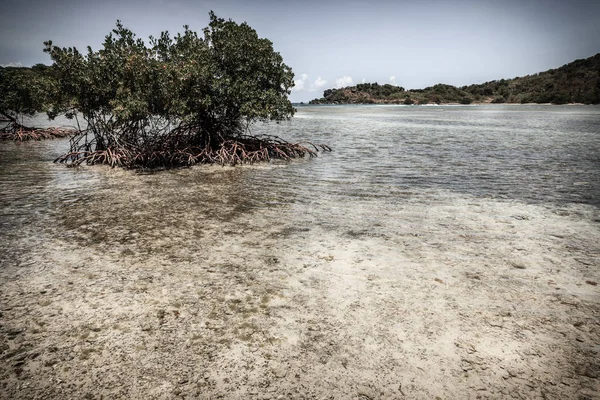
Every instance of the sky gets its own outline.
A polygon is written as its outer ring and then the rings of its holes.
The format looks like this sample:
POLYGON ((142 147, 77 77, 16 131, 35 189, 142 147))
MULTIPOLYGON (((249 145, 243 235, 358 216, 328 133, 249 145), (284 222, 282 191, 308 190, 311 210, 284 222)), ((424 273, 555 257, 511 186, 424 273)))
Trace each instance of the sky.
POLYGON ((32 65, 38 63, 51 64, 49 57, 42 52, 44 41, 51 39, 56 46, 67 47, 74 46, 83 51, 89 46, 97 50, 118 19, 140 37, 159 36, 161 31, 181 32, 186 24, 200 33, 208 23, 210 9, 221 17, 246 22, 258 32, 259 36, 268 38, 294 72, 296 85, 290 97, 294 103, 322 97, 324 89, 348 86, 363 82, 389 83, 410 89, 423 88, 440 82, 457 86, 526 75, 561 66, 576 59, 586 58, 600 52, 600 0, 478 0, 372 0, 368 1, 312 0, 295 1, 277 0, 110 0, 103 1, 75 0, 52 1, 4 0, 1 13, 0 36, 0 65, 32 65))

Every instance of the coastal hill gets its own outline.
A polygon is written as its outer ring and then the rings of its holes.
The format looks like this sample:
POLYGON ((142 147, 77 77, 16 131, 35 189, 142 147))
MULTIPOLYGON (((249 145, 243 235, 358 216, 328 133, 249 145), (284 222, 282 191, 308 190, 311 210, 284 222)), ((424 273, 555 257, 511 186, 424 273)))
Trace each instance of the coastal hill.
POLYGON ((561 67, 531 75, 509 79, 503 79, 467 86, 457 87, 445 84, 438 84, 422 89, 405 90, 401 87, 388 84, 368 83, 337 89, 326 89, 322 98, 311 100, 310 104, 438 104, 457 103, 461 104, 480 103, 543 103, 564 104, 571 103, 600 104, 600 53, 591 57, 574 61, 561 67))

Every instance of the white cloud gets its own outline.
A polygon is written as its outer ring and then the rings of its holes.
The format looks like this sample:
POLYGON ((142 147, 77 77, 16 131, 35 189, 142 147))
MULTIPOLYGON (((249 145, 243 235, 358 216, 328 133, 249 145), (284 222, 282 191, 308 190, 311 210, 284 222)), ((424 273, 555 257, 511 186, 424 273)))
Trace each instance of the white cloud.
POLYGON ((341 88, 352 85, 353 83, 352 77, 348 76, 344 76, 341 78, 336 79, 336 88, 341 88))
POLYGON ((4 64, 0 64, 0 67, 24 67, 24 65, 20 62, 10 62, 12 63, 4 64))
POLYGON ((301 91, 305 88, 305 84, 308 78, 308 75, 306 74, 301 74, 301 75, 300 79, 294 80, 294 84, 295 84, 292 90, 297 91, 301 91))
POLYGON ((310 91, 316 91, 324 87, 327 83, 327 81, 318 76, 311 86, 310 91))
POLYGON ((362 81, 362 83, 366 83, 366 78, 363 78, 362 81))
POLYGON ((392 85, 396 85, 396 76, 390 76, 390 82, 392 85))

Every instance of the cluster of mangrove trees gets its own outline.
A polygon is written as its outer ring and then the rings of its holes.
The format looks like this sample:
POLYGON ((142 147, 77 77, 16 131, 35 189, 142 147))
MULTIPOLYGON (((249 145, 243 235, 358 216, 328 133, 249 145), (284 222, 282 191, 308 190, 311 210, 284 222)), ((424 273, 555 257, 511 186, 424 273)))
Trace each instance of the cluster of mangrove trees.
MULTIPOLYGON (((331 150, 325 145, 316 145, 309 142, 293 143, 277 137, 250 134, 249 128, 254 122, 283 121, 292 117, 295 111, 288 97, 293 86, 293 73, 268 39, 260 38, 248 24, 219 18, 211 11, 209 24, 200 35, 184 25, 184 31, 173 36, 165 31, 158 37, 150 37, 147 44, 118 20, 116 26, 106 37, 100 49, 95 51, 88 47, 85 54, 72 47, 59 47, 48 41, 43 44, 53 63, 40 77, 40 94, 32 93, 26 100, 39 103, 11 108, 11 113, 0 114, 16 120, 16 115, 45 110, 52 117, 62 113, 75 119, 77 128, 71 139, 70 151, 56 160, 70 165, 91 164, 106 164, 128 168, 149 167, 174 167, 205 163, 237 164, 317 155, 318 150, 331 150)), ((33 68, 27 74, 36 74, 33 68)))

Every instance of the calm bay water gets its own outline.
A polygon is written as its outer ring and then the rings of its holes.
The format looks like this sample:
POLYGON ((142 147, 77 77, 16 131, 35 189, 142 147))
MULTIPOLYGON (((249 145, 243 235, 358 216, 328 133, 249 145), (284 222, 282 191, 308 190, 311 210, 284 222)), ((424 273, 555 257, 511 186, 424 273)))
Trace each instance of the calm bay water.
MULTIPOLYGON (((187 221, 228 221, 239 216, 250 216, 254 211, 269 212, 265 223, 290 225, 316 224, 336 229, 355 230, 366 224, 385 224, 392 213, 404 204, 429 203, 448 193, 462 196, 548 205, 556 208, 573 202, 596 207, 600 206, 600 108, 589 106, 490 106, 391 107, 377 106, 303 106, 290 123, 254 126, 254 133, 276 134, 290 140, 306 139, 331 145, 333 153, 320 153, 318 158, 285 163, 239 167, 200 166, 189 169, 150 174, 96 167, 73 169, 51 163, 53 159, 68 149, 67 140, 27 143, 0 143, 0 227, 7 238, 22 238, 25 234, 33 244, 44 235, 55 237, 89 234, 97 241, 126 240, 128 232, 176 226, 185 235, 187 221)), ((10 256, 11 251, 4 251, 5 258, 10 256)))
POLYGON ((0 142, 0 334, 4 363, 0 363, 0 385, 11 398, 79 398, 104 394, 110 398, 170 398, 180 393, 207 397, 252 398, 263 392, 268 399, 288 393, 288 398, 357 397, 357 393, 387 393, 386 398, 412 397, 532 397, 537 384, 556 398, 583 398, 598 392, 597 331, 600 234, 600 107, 583 106, 526 106, 494 105, 453 107, 301 106, 291 123, 254 126, 254 133, 275 134, 291 141, 309 140, 330 145, 334 150, 310 159, 237 167, 205 166, 151 173, 96 166, 73 169, 51 162, 68 149, 68 140, 22 143, 0 142), (380 392, 363 392, 361 381, 380 392))
POLYGON ((398 190, 444 189, 477 196, 520 200, 526 202, 575 202, 600 205, 600 109, 591 107, 477 106, 473 107, 334 107, 300 109, 299 118, 292 126, 294 135, 300 137, 304 131, 324 132, 322 141, 333 144, 336 150, 327 161, 316 164, 304 176, 310 181, 327 182, 326 191, 343 196, 358 196, 395 197, 398 190))

